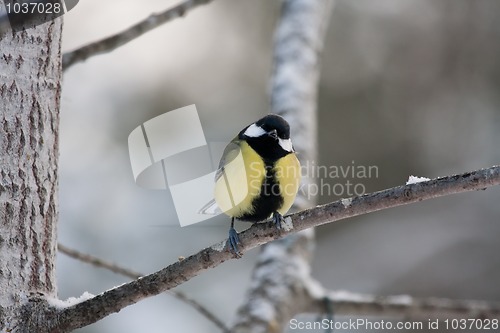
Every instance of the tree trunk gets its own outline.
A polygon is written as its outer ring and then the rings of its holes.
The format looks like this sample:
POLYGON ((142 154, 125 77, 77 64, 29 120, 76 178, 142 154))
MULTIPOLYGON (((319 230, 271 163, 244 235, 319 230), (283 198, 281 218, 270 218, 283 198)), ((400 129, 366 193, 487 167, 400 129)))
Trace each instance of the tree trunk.
MULTIPOLYGON (((0 331, 24 332, 37 323, 28 309, 33 302, 33 295, 39 296, 56 297, 57 290, 55 275, 56 236, 58 208, 57 202, 58 180, 57 169, 58 165, 59 107, 61 88, 61 43, 62 21, 60 18, 36 27, 15 33, 9 32, 0 37, 0 331)), ((36 332, 43 332, 42 328, 36 328, 36 332)))

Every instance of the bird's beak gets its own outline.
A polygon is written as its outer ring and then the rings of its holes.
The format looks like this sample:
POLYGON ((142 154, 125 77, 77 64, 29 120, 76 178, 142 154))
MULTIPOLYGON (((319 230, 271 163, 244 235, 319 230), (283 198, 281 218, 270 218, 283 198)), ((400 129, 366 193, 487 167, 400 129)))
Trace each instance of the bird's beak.
POLYGON ((274 129, 270 131, 266 134, 269 136, 275 139, 276 140, 278 140, 278 137, 276 129, 274 129))

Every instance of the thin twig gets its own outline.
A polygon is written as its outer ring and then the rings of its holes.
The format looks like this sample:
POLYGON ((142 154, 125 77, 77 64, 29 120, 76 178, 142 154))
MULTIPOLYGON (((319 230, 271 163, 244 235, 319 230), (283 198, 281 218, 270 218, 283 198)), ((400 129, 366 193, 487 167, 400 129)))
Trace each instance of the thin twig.
POLYGON ((71 66, 76 63, 81 62, 93 56, 110 52, 140 36, 176 18, 184 16, 187 12, 194 8, 211 2, 213 0, 187 0, 169 9, 159 13, 153 14, 141 21, 121 32, 103 39, 84 46, 72 51, 65 53, 62 60, 63 68, 63 72, 71 66))
MULTIPOLYGON (((361 196, 345 199, 292 214, 285 218, 293 225, 293 229, 279 232, 273 228, 268 228, 266 223, 255 224, 239 235, 242 243, 240 248, 243 253, 258 246, 299 231, 340 220, 381 210, 453 194, 471 191, 482 190, 495 185, 500 185, 500 166, 435 179, 410 185, 400 186, 361 196)), ((226 240, 205 249, 183 260, 170 265, 159 271, 104 292, 94 297, 63 309, 57 312, 53 332, 60 330, 67 331, 86 326, 141 300, 173 288, 189 280, 204 271, 217 266, 226 260, 234 259, 233 255, 225 250, 226 240)))
MULTIPOLYGON (((92 265, 98 267, 103 268, 118 274, 134 279, 138 279, 145 274, 143 274, 107 261, 97 257, 74 250, 58 242, 58 250, 63 253, 72 258, 92 265)), ((231 333, 224 323, 205 307, 181 292, 170 290, 167 291, 167 293, 183 301, 195 309, 221 329, 222 332, 227 333, 231 333)))
POLYGON ((113 263, 109 262, 97 257, 87 254, 78 251, 70 248, 58 242, 58 248, 59 252, 63 253, 70 257, 75 259, 92 265, 98 267, 106 269, 118 274, 126 276, 133 279, 137 279, 144 275, 135 271, 125 268, 119 266, 113 263))
POLYGON ((500 304, 495 304, 484 301, 459 300, 436 298, 415 298, 407 295, 385 296, 379 296, 355 293, 344 291, 326 291, 323 296, 315 298, 308 311, 318 313, 323 313, 327 312, 324 301, 326 296, 334 305, 335 313, 353 316, 356 315, 370 316, 397 317, 407 320, 412 320, 438 318, 479 318, 483 319, 488 318, 492 319, 500 317, 500 304))

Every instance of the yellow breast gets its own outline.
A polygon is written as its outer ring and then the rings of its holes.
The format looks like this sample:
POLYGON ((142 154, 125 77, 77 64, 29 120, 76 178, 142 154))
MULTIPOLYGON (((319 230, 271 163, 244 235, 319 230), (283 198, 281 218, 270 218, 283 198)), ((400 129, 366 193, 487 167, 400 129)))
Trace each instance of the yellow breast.
MULTIPOLYGON (((253 213, 254 209, 252 202, 256 197, 260 195, 261 187, 266 174, 265 164, 261 157, 244 141, 241 141, 239 150, 225 166, 221 177, 216 181, 215 188, 215 199, 219 207, 225 214, 236 218, 253 213)), ((274 166, 275 177, 279 184, 280 193, 283 198, 283 203, 277 211, 283 215, 289 210, 293 203, 300 184, 300 166, 299 162, 294 154, 289 154, 276 162, 274 166)))
POLYGON ((264 162, 260 157, 246 142, 241 141, 239 149, 225 166, 221 177, 216 181, 214 194, 217 204, 222 211, 232 217, 237 217, 247 213, 252 213, 253 210, 252 203, 253 198, 260 193, 260 187, 266 172, 264 162))
POLYGON ((282 207, 278 209, 278 212, 283 215, 286 214, 293 204, 297 193, 299 189, 301 178, 301 171, 300 164, 295 154, 293 153, 287 155, 279 160, 275 165, 275 171, 277 180, 278 179, 280 187, 280 192, 284 200, 282 207))

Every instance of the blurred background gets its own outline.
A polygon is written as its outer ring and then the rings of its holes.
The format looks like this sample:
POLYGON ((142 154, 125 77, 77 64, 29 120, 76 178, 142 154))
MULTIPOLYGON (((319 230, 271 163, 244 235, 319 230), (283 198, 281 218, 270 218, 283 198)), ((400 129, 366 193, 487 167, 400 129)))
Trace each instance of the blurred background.
MULTIPOLYGON (((111 53, 92 58, 65 71, 61 106, 60 203, 59 241, 68 246, 148 274, 227 237, 228 218, 220 217, 217 226, 200 224, 180 229, 169 192, 146 190, 135 185, 128 156, 127 137, 134 128, 159 114, 195 103, 208 141, 228 141, 242 128, 268 112, 268 81, 271 70, 273 34, 280 10, 280 0, 216 0, 141 37, 111 53)), ((409 175, 433 178, 500 164, 500 114, 500 2, 493 0, 337 0, 331 17, 322 64, 319 94, 319 160, 312 163, 329 167, 376 167, 370 177, 319 177, 324 190, 318 201, 326 203, 349 195, 339 192, 348 181, 369 193, 405 183, 409 175)), ((318 228, 313 275, 328 288, 381 295, 408 294, 413 296, 500 301, 500 241, 500 187, 482 191, 457 195, 375 213, 318 228)), ((64 16, 63 51, 68 51, 124 29, 153 13, 174 5, 177 1, 85 0, 64 16)), ((190 307, 168 295, 158 295, 128 308, 78 332, 219 332, 215 326, 190 307)), ((254 249, 244 256, 202 274, 177 288, 214 311, 223 321, 230 322, 242 302, 258 250, 254 249)), ((125 282, 129 279, 85 264, 59 254, 57 266, 60 299, 80 295, 85 291, 96 294, 125 282)), ((249 226, 240 223, 239 231, 249 226)))

